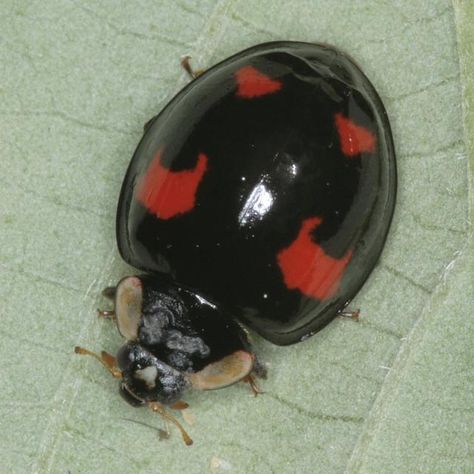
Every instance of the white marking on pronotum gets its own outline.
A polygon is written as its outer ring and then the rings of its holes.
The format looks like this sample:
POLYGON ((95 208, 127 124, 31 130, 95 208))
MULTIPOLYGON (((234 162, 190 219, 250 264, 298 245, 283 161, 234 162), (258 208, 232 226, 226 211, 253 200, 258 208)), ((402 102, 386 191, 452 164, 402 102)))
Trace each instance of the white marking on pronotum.
POLYGON ((156 385, 157 369, 155 366, 148 366, 147 368, 141 369, 135 371, 135 376, 140 379, 144 381, 149 389, 153 389, 156 385))

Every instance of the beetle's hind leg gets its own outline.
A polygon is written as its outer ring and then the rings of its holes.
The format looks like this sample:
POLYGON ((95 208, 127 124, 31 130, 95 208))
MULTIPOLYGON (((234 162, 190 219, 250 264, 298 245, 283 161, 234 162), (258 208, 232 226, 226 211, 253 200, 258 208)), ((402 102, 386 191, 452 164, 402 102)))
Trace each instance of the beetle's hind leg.
POLYGON ((195 79, 197 78, 204 73, 204 70, 194 70, 191 65, 190 62, 191 56, 187 55, 181 58, 181 65, 191 78, 191 79, 195 79))
MULTIPOLYGON (((180 63, 183 68, 193 80, 197 78, 205 72, 204 70, 194 70, 191 65, 190 62, 191 57, 188 55, 182 57, 180 63)), ((146 133, 152 124, 159 115, 154 116, 145 123, 143 127, 143 132, 146 133)))
POLYGON ((265 392, 261 390, 256 381, 256 379, 255 375, 251 374, 250 374, 245 377, 241 380, 245 383, 248 383, 252 392, 255 397, 261 394, 264 394, 265 392))
POLYGON ((267 379, 267 368, 265 364, 256 356, 255 357, 254 365, 251 373, 242 379, 243 383, 248 383, 252 392, 254 396, 257 396, 265 393, 259 386, 256 379, 258 378, 263 379, 267 379))
POLYGON ((340 310, 337 314, 338 317, 351 319, 356 322, 360 321, 359 320, 360 314, 360 309, 355 309, 357 310, 340 310))

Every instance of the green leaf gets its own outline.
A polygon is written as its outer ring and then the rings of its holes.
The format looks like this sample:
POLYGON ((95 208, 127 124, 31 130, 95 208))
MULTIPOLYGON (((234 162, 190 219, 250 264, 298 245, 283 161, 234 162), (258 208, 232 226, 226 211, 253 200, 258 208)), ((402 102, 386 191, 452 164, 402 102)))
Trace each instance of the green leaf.
POLYGON ((423 472, 474 472, 473 321, 473 286, 472 193, 474 134, 474 6, 468 0, 400 0, 388 2, 332 0, 227 0, 138 2, 3 0, 0 5, 0 61, 2 65, 0 123, 2 158, 0 162, 0 308, 1 322, 0 458, 3 472, 140 473, 423 472), (256 338, 255 346, 270 368, 264 395, 254 398, 244 383, 216 392, 191 394, 188 400, 197 423, 188 428, 195 444, 187 449, 174 429, 170 440, 159 441, 158 432, 134 421, 162 428, 163 420, 144 409, 132 409, 119 398, 116 381, 96 362, 72 354, 74 345, 115 352, 121 340, 111 322, 97 319, 95 309, 103 304, 99 290, 131 271, 121 261, 115 246, 115 207, 123 174, 145 123, 189 80, 179 66, 179 57, 191 53, 195 68, 202 68, 255 43, 278 39, 331 43, 352 55, 371 79, 385 103, 392 122, 397 151, 400 182, 396 215, 382 260, 352 305, 363 310, 360 324, 338 319, 306 342, 282 349, 256 338))

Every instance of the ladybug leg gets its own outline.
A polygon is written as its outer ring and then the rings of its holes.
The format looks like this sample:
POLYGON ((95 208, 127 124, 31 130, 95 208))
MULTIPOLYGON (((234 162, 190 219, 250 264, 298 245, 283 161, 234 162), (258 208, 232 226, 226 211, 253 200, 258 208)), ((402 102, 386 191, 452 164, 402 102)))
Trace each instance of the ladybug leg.
POLYGON ((105 310, 97 309, 98 316, 103 318, 108 319, 115 320, 116 318, 115 311, 113 310, 105 310))
POLYGON ((184 420, 187 424, 192 426, 195 422, 195 418, 193 414, 189 411, 189 404, 181 400, 180 400, 169 406, 172 409, 181 411, 184 420))
POLYGON ((178 428, 181 433, 184 443, 188 446, 192 445, 193 441, 176 418, 169 414, 165 409, 161 403, 157 402, 147 402, 148 407, 155 413, 157 413, 161 416, 167 421, 171 422, 178 428))
MULTIPOLYGON (((166 431, 162 430, 158 430, 160 434, 160 439, 164 439, 169 437, 169 431, 167 423, 170 422, 174 424, 179 430, 182 436, 184 443, 189 446, 193 444, 193 441, 178 420, 167 412, 162 404, 158 402, 154 401, 147 401, 140 397, 134 393, 125 385, 125 389, 135 398, 143 404, 145 404, 155 413, 157 413, 164 418, 165 423, 166 427, 166 431)), ((177 409, 184 409, 188 407, 188 404, 182 401, 179 401, 170 407, 172 408, 176 405, 181 407, 177 409)))
POLYGON ((337 315, 339 316, 337 317, 348 318, 349 318, 358 323, 360 314, 360 309, 357 309, 353 311, 348 311, 340 310, 337 315))
POLYGON ((122 372, 118 368, 116 364, 116 358, 110 354, 104 351, 102 351, 100 355, 98 354, 78 346, 74 348, 76 354, 84 355, 88 355, 94 357, 116 378, 122 379, 122 372))
POLYGON ((129 418, 122 418, 123 420, 142 425, 157 431, 158 432, 159 440, 162 441, 162 440, 169 439, 170 435, 169 424, 167 420, 164 420, 165 429, 158 428, 147 423, 146 423, 129 418))
POLYGON ((204 70, 193 70, 192 66, 190 65, 190 61, 191 57, 187 55, 188 56, 183 56, 181 59, 181 65, 191 78, 191 79, 195 79, 204 73, 204 70))
POLYGON ((244 383, 248 383, 254 396, 265 393, 265 392, 260 389, 256 381, 256 378, 267 379, 267 368, 265 364, 254 354, 254 360, 253 367, 251 373, 244 377, 242 380, 244 383))
POLYGON ((175 410, 184 410, 188 408, 189 408, 189 404, 181 400, 179 400, 169 407, 175 410))
POLYGON ((254 396, 257 396, 264 393, 259 387, 257 383, 256 384, 255 376, 251 374, 250 374, 245 377, 241 380, 245 383, 248 383, 254 396))

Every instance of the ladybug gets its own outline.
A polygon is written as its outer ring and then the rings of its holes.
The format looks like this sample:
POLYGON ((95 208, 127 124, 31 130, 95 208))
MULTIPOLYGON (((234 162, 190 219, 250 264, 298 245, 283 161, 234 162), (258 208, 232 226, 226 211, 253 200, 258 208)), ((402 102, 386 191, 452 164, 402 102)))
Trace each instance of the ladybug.
POLYGON ((363 72, 349 57, 331 46, 298 42, 272 42, 251 47, 223 61, 194 78, 147 125, 124 178, 117 211, 116 229, 119 252, 125 261, 143 273, 122 279, 116 287, 106 289, 104 294, 114 300, 115 310, 103 314, 115 317, 120 332, 126 341, 116 357, 104 352, 99 355, 78 347, 75 352, 96 356, 120 381, 121 394, 134 406, 147 405, 179 426, 187 445, 192 441, 179 424, 163 407, 186 408, 181 398, 188 388, 217 389, 244 379, 257 391, 253 376, 265 377, 265 368, 253 352, 242 323, 273 343, 281 345, 295 344, 320 330, 344 309, 372 272, 385 243, 396 201, 396 168, 394 147, 388 117, 378 94, 363 72))

